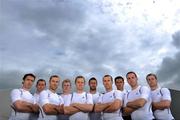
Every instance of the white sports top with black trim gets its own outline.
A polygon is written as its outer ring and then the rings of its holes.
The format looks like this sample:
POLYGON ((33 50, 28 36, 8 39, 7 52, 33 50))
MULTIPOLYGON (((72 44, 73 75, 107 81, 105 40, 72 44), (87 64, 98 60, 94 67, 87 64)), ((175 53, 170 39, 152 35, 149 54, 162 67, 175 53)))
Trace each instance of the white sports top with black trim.
MULTIPOLYGON (((70 106, 70 104, 74 103, 89 104, 93 104, 92 95, 88 93, 84 92, 80 93, 75 92, 73 93, 72 94, 71 98, 68 98, 65 103, 64 106, 70 106)), ((76 113, 72 115, 71 115, 69 119, 72 120, 89 120, 88 115, 88 113, 80 112, 78 112, 76 113)))
POLYGON ((13 103, 18 100, 22 100, 27 102, 34 103, 34 98, 32 94, 28 91, 21 88, 22 89, 16 89, 12 90, 11 94, 11 98, 12 102, 13 103))
MULTIPOLYGON (((98 103, 107 103, 112 102, 117 99, 119 99, 122 103, 123 97, 123 92, 122 92, 118 90, 113 90, 109 92, 107 92, 104 94, 103 94, 101 98, 100 98, 98 103)), ((122 114, 120 110, 120 109, 112 113, 116 113, 118 116, 122 116, 122 114)))
POLYGON ((72 93, 71 97, 68 97, 64 105, 65 106, 70 106, 71 103, 80 103, 85 104, 83 103, 89 104, 93 104, 92 95, 88 93, 85 92, 81 93, 73 92, 75 93, 72 93))
POLYGON ((61 96, 60 96, 56 93, 51 92, 49 89, 47 90, 43 90, 40 94, 39 101, 41 106, 42 106, 48 103, 56 105, 60 105, 65 103, 64 102, 61 96))
MULTIPOLYGON (((156 90, 151 91, 152 101, 153 102, 160 102, 162 100, 167 100, 171 101, 171 97, 170 92, 167 88, 159 88, 161 87, 157 88, 156 90)), ((156 119, 170 120, 174 119, 171 113, 170 107, 169 109, 160 110, 156 110, 154 111, 154 115, 156 119)))
POLYGON ((60 96, 56 93, 54 93, 48 89, 49 90, 43 90, 40 94, 39 98, 40 110, 39 119, 37 120, 45 119, 45 118, 53 120, 57 119, 58 115, 49 115, 45 114, 42 108, 44 105, 50 103, 50 104, 59 105, 64 104, 64 102, 61 96, 60 96))
POLYGON ((34 93, 34 103, 40 104, 39 103, 39 99, 40 93, 34 93))
POLYGON ((132 111, 131 118, 134 120, 152 120, 154 117, 152 112, 152 108, 151 104, 152 100, 151 98, 150 89, 148 87, 144 86, 138 86, 136 89, 132 90, 129 92, 128 93, 126 97, 127 97, 126 99, 126 103, 136 100, 140 98, 144 98, 147 101, 144 106, 138 109, 133 112, 132 111))
MULTIPOLYGON (((97 103, 99 99, 102 95, 101 93, 97 92, 94 94, 92 94, 93 102, 95 105, 97 103)), ((91 93, 90 92, 90 94, 91 94, 91 93)))
MULTIPOLYGON (((11 97, 12 106, 14 106, 13 104, 18 100, 25 101, 33 104, 34 102, 34 98, 32 94, 28 91, 21 88, 19 89, 14 89, 12 90, 10 95, 11 97)), ((19 118, 24 119, 30 119, 30 117, 32 114, 33 113, 29 113, 17 112, 16 110, 12 110, 11 113, 10 118, 9 116, 9 120, 12 120, 21 119, 19 118)))
MULTIPOLYGON (((98 112, 90 112, 89 114, 90 120, 101 120, 101 112, 96 113, 98 112)), ((93 101, 94 104, 98 103, 99 98, 103 95, 102 94, 98 92, 97 92, 93 94, 91 92, 90 94, 92 95, 93 101)))

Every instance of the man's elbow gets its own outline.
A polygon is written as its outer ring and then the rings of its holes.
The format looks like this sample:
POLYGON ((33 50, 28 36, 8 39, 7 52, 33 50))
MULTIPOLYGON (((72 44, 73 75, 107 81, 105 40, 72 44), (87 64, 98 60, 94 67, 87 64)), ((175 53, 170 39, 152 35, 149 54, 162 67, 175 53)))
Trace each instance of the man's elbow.
POLYGON ((121 108, 122 104, 122 103, 118 101, 119 102, 116 102, 113 106, 113 111, 116 111, 121 108))
POLYGON ((64 109, 64 113, 65 115, 69 115, 70 114, 69 109, 68 111, 65 107, 64 109))
POLYGON ((115 104, 114 106, 113 104, 112 111, 116 111, 120 109, 121 107, 121 105, 119 104, 115 104))
POLYGON ((21 111, 21 105, 19 104, 14 104, 14 106, 13 106, 16 111, 21 111))
POLYGON ((166 109, 170 108, 171 104, 172 103, 168 102, 164 104, 164 108, 166 109))
POLYGON ((93 105, 89 105, 88 110, 87 108, 87 112, 91 112, 93 109, 93 105))
POLYGON ((22 110, 22 106, 21 101, 15 101, 17 102, 13 103, 12 107, 17 111, 21 112, 22 110))
POLYGON ((91 112, 93 108, 93 106, 89 106, 87 107, 83 110, 82 111, 86 113, 87 112, 91 112))
POLYGON ((97 112, 95 113, 100 112, 102 111, 99 109, 95 109, 94 112, 97 112))
POLYGON ((138 106, 140 108, 144 106, 145 104, 145 102, 141 103, 139 103, 138 106))
POLYGON ((101 112, 101 110, 99 108, 95 107, 94 110, 94 112, 101 112))
POLYGON ((43 110, 45 114, 49 115, 50 113, 49 109, 46 105, 46 107, 43 106, 43 110))
POLYGON ((43 108, 44 113, 46 114, 50 113, 49 112, 47 108, 43 108))
POLYGON ((146 101, 147 100, 143 99, 137 103, 137 105, 139 108, 143 107, 146 103, 146 101))

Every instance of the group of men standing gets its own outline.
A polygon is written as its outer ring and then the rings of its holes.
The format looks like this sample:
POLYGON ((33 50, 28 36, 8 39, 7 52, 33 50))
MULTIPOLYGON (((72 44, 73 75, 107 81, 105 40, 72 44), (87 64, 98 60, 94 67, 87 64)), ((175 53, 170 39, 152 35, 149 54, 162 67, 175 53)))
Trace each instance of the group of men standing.
POLYGON ((149 87, 145 86, 140 86, 138 83, 138 78, 135 72, 130 71, 126 75, 127 81, 131 88, 131 92, 124 89, 124 78, 118 75, 114 80, 117 89, 113 91, 113 79, 111 75, 105 75, 102 80, 106 92, 103 94, 97 91, 97 87, 98 83, 95 77, 89 78, 88 84, 90 88, 89 92, 84 91, 86 79, 82 76, 77 76, 75 79, 76 92, 71 92, 71 81, 68 79, 63 80, 62 85, 63 93, 59 95, 56 92, 59 85, 60 80, 59 76, 55 75, 51 76, 49 80, 49 88, 45 90, 46 86, 46 81, 42 79, 39 79, 36 84, 37 92, 33 95, 29 92, 35 80, 35 75, 31 74, 25 74, 23 78, 22 86, 20 89, 16 89, 12 90, 11 95, 12 105, 11 103, 12 111, 9 120, 154 120, 174 120, 170 110, 171 98, 170 91, 166 88, 161 88, 158 86, 157 79, 156 75, 151 73, 146 76, 147 83, 149 84, 149 87))

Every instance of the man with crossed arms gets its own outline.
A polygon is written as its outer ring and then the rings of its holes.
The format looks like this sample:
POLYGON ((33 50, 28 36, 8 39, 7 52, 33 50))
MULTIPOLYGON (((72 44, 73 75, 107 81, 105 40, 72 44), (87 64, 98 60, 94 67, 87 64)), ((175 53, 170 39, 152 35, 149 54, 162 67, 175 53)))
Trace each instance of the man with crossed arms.
POLYGON ((113 90, 112 86, 113 82, 113 80, 112 76, 108 75, 105 75, 103 78, 103 84, 106 90, 105 94, 103 94, 101 98, 100 98, 98 103, 95 106, 95 112, 103 112, 103 116, 102 114, 103 120, 123 120, 121 110, 120 111, 122 104, 123 94, 122 92, 117 90, 113 90))
POLYGON ((132 120, 152 120, 154 118, 152 113, 151 106, 151 102, 152 102, 151 98, 150 89, 146 86, 142 86, 138 85, 138 78, 135 72, 131 71, 127 73, 126 76, 128 83, 131 87, 131 91, 127 93, 125 104, 126 107, 124 107, 124 114, 131 115, 132 120))
POLYGON ((63 114, 64 113, 63 110, 63 105, 64 103, 62 97, 57 94, 56 91, 58 87, 60 80, 59 76, 55 75, 52 75, 49 80, 49 89, 42 91, 40 94, 39 100, 41 109, 41 114, 39 115, 39 119, 37 120, 58 120, 59 114, 63 114))

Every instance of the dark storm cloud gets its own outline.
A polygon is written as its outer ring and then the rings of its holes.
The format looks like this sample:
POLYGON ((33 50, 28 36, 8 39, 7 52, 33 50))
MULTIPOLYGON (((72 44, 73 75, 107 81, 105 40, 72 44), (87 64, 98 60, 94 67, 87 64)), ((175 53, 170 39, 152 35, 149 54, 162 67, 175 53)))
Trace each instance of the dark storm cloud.
POLYGON ((178 89, 180 84, 180 69, 179 65, 180 67, 180 61, 179 63, 180 59, 180 31, 177 32, 172 35, 173 41, 173 45, 175 45, 177 47, 178 51, 175 56, 176 57, 172 58, 168 57, 164 58, 159 70, 158 69, 157 73, 159 77, 159 80, 161 83, 163 85, 170 88, 178 89))
POLYGON ((173 40, 173 45, 177 47, 179 50, 180 48, 180 31, 175 32, 172 36, 173 40))

